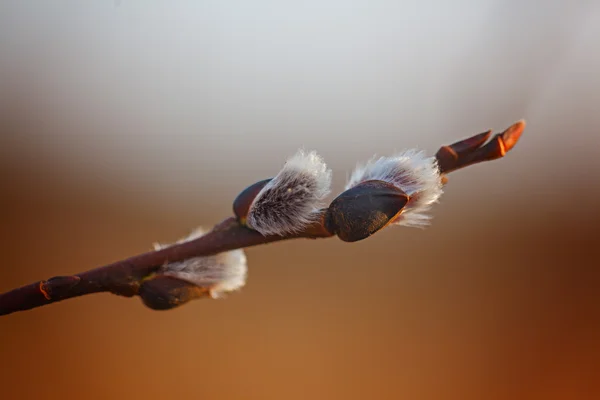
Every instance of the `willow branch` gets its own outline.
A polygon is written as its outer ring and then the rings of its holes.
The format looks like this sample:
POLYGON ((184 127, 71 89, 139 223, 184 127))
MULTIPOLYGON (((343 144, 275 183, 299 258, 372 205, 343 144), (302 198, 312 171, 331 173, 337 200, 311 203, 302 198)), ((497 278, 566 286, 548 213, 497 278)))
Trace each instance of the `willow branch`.
MULTIPOLYGON (((325 227, 323 219, 309 227, 304 232, 282 236, 265 236, 244 226, 235 217, 230 217, 214 227, 212 231, 197 239, 165 248, 161 250, 144 253, 75 275, 55 277, 37 282, 0 294, 0 315, 31 309, 64 300, 93 293, 108 292, 127 297, 138 295, 141 283, 166 263, 180 261, 194 257, 211 255, 227 251, 296 238, 324 238, 334 236, 325 227)), ((524 128, 524 121, 519 121, 486 143, 492 131, 486 132, 448 146, 442 146, 436 155, 440 171, 444 174, 481 162, 503 157, 517 142, 524 128)))

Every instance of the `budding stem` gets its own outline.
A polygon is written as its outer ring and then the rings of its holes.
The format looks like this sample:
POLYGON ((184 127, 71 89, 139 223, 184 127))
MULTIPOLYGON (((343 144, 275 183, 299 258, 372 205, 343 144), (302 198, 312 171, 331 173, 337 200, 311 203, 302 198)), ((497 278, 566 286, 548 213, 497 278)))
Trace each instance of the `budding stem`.
MULTIPOLYGON (((108 292, 127 297, 139 295, 140 283, 166 263, 181 261, 194 257, 207 256, 227 251, 290 239, 303 238, 324 238, 334 236, 325 225, 326 209, 321 211, 321 217, 311 225, 306 226, 302 232, 265 236, 241 224, 236 217, 227 218, 205 235, 193 240, 142 254, 75 275, 50 278, 0 294, 0 315, 31 309, 67 299, 93 293, 108 292)), ((445 174, 476 163, 503 157, 518 141, 525 126, 524 121, 519 121, 484 145, 490 133, 486 132, 441 148, 436 155, 440 171, 445 174)))

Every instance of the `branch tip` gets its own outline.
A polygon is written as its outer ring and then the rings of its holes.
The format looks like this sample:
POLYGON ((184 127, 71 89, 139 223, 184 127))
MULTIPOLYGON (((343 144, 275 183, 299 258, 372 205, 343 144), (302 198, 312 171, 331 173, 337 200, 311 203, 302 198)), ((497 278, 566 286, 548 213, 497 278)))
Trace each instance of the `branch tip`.
POLYGON ((436 155, 440 172, 446 174, 464 167, 485 161, 491 161, 505 156, 516 144, 520 138, 525 127, 525 120, 520 120, 513 124, 503 132, 494 136, 490 141, 484 144, 484 137, 486 140, 490 133, 486 132, 460 141, 448 146, 442 146, 436 155))
POLYGON ((518 121, 505 130, 501 135, 505 148, 506 152, 510 151, 516 144, 519 140, 526 126, 526 122, 522 119, 522 120, 518 121))

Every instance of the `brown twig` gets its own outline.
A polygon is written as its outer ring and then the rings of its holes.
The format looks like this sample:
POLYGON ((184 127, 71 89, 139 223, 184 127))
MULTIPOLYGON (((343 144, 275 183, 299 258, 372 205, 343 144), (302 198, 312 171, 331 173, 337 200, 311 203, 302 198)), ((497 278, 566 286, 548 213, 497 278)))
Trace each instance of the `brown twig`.
MULTIPOLYGON (((72 276, 60 276, 37 282, 0 294, 0 315, 31 309, 63 300, 92 293, 108 292, 127 297, 140 295, 140 287, 146 278, 152 275, 165 263, 179 261, 194 257, 211 255, 226 251, 295 238, 323 238, 333 236, 325 227, 324 219, 314 224, 301 233, 284 236, 264 236, 240 223, 236 218, 230 217, 214 227, 212 231, 197 239, 168 247, 161 250, 148 252, 72 276)), ((448 146, 441 147, 436 156, 440 170, 444 175, 455 170, 480 162, 496 159, 504 156, 517 142, 525 126, 523 121, 519 121, 484 145, 492 132, 486 132, 448 146)))

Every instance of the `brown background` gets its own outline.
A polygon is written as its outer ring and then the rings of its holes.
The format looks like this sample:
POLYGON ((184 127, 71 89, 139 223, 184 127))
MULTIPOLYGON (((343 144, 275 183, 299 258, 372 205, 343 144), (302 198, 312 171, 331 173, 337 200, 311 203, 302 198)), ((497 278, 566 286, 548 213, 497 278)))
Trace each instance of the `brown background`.
POLYGON ((0 115, 3 129, 0 141, 1 246, 0 291, 56 275, 74 273, 148 250, 152 242, 175 240, 200 224, 207 227, 230 215, 230 202, 245 185, 273 174, 297 147, 317 148, 334 171, 334 193, 338 193, 356 161, 415 145, 433 153, 439 146, 492 127, 499 131, 523 116, 529 122, 521 143, 504 159, 453 174, 429 229, 390 228, 363 242, 348 245, 337 240, 299 240, 248 249, 249 281, 243 290, 219 301, 198 301, 171 312, 152 312, 139 302, 102 293, 0 318, 0 397, 8 399, 142 398, 303 399, 367 398, 398 399, 591 399, 600 397, 599 205, 600 152, 599 7, 592 2, 460 2, 427 6, 409 2, 242 3, 142 3, 124 2, 61 3, 3 2, 0 12, 0 115))

